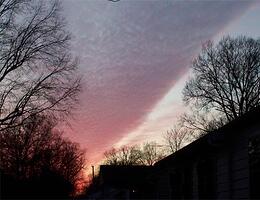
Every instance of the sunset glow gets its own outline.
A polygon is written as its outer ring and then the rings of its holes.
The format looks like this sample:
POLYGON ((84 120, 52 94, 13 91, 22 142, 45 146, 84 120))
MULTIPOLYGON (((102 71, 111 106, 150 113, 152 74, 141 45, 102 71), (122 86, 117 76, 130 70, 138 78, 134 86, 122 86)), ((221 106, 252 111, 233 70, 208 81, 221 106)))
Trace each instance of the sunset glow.
POLYGON ((260 0, 67 0, 1 0, 0 7, 0 180, 0 199, 229 199, 260 199, 260 108, 260 0))
POLYGON ((224 35, 229 34, 233 35, 246 34, 253 37, 260 36, 260 28, 254 25, 259 21, 260 6, 259 2, 237 1, 139 1, 120 1, 116 3, 105 1, 64 1, 64 11, 68 24, 68 28, 72 30, 74 54, 80 58, 80 68, 83 78, 83 89, 80 98, 80 105, 71 123, 71 127, 66 135, 74 141, 79 142, 82 147, 86 148, 89 165, 97 164, 102 158, 104 152, 110 148, 128 144, 137 144, 147 141, 163 142, 163 135, 167 129, 171 128, 179 114, 185 110, 181 100, 181 91, 188 76, 189 67, 193 59, 198 53, 203 42, 212 39, 216 41, 224 35))

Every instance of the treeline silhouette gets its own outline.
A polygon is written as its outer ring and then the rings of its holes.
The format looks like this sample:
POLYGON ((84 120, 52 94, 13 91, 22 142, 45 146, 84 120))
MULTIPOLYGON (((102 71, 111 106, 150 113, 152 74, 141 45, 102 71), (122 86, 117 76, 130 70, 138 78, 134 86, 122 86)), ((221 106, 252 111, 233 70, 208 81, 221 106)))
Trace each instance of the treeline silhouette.
POLYGON ((0 154, 1 186, 1 198, 23 199, 56 198, 69 198, 75 190, 75 186, 82 177, 82 172, 85 162, 84 155, 84 151, 79 148, 78 144, 72 142, 62 137, 61 133, 54 129, 55 125, 54 120, 45 116, 33 116, 24 121, 23 125, 0 132, 0 154))
POLYGON ((155 163, 167 155, 164 149, 160 149, 160 147, 162 147, 155 142, 146 142, 148 143, 144 143, 140 146, 136 145, 130 146, 122 146, 119 148, 112 148, 107 151, 104 152, 104 159, 103 164, 108 165, 123 165, 127 166, 136 165, 140 165, 151 166, 155 163))

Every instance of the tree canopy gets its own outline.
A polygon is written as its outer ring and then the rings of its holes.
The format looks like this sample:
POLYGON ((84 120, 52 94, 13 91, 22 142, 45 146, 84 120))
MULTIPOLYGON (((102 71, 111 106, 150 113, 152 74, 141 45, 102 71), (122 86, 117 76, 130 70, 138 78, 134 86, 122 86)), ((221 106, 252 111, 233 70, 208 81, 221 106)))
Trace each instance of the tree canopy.
POLYGON ((113 148, 105 152, 104 155, 105 157, 104 164, 111 165, 145 165, 150 166, 154 165, 154 164, 165 156, 165 152, 162 150, 158 148, 158 144, 154 142, 150 142, 148 143, 144 143, 141 147, 139 146, 123 146, 119 148, 113 148))
POLYGON ((26 196, 31 197, 35 194, 37 199, 44 192, 52 198, 56 197, 55 194, 60 195, 68 195, 72 192, 76 184, 82 177, 82 171, 85 165, 85 158, 84 151, 79 148, 79 145, 63 138, 60 132, 54 129, 55 123, 50 117, 42 116, 35 116, 25 119, 23 125, 11 128, 7 130, 1 131, 0 138, 0 167, 1 173, 5 174, 4 184, 6 185, 4 190, 2 191, 6 197, 21 198, 26 196), (18 189, 24 184, 29 184, 23 186, 23 190, 18 189), (58 182, 60 186, 53 186, 53 184, 57 184, 58 182), (51 184, 56 190, 50 187, 51 184), (7 191, 11 191, 10 195, 7 191), (7 183, 11 181, 10 185, 7 183))
POLYGON ((216 46, 212 42, 208 42, 203 46, 202 51, 192 64, 192 71, 193 73, 191 79, 187 82, 183 92, 184 100, 187 104, 192 103, 199 109, 214 110, 224 115, 228 122, 238 117, 260 105, 260 39, 255 40, 255 39, 242 36, 234 38, 228 36, 223 38, 216 46))
POLYGON ((80 88, 80 79, 77 73, 77 61, 73 59, 69 50, 69 46, 70 36, 65 27, 66 23, 61 14, 60 5, 58 1, 20 0, 2 0, 0 3, 0 129, 2 129, 21 124, 21 120, 25 120, 29 116, 48 111, 48 115, 53 115, 58 112, 68 114, 77 99, 77 94, 80 88))

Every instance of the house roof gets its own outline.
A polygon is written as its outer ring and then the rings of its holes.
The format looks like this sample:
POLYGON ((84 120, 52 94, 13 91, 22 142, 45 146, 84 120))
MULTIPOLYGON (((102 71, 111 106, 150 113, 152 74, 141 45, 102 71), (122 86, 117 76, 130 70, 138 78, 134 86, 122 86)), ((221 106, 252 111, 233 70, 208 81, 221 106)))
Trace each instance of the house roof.
POLYGON ((209 133, 186 146, 174 153, 157 162, 155 165, 156 167, 160 167, 171 164, 180 162, 180 160, 183 161, 189 161, 189 160, 194 158, 195 155, 200 155, 208 153, 212 150, 219 147, 227 142, 229 137, 230 138, 235 137, 239 129, 239 131, 240 131, 249 127, 253 125, 254 124, 260 124, 260 107, 258 107, 253 110, 242 116, 232 121, 220 128, 209 133))

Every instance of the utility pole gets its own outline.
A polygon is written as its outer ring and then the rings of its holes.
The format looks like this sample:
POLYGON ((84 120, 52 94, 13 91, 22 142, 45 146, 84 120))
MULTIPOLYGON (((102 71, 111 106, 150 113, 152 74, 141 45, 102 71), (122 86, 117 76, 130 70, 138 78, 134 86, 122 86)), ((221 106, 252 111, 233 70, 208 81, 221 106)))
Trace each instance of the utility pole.
POLYGON ((92 178, 94 181, 94 166, 92 164, 92 178))

